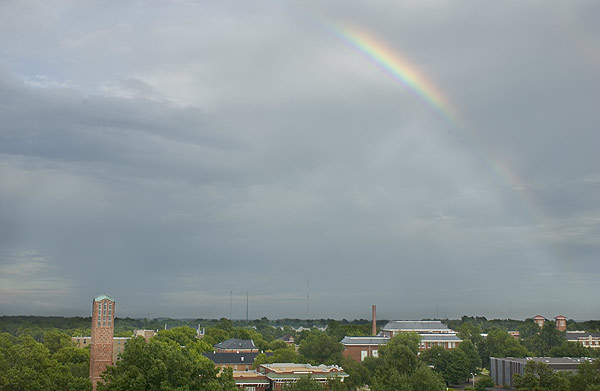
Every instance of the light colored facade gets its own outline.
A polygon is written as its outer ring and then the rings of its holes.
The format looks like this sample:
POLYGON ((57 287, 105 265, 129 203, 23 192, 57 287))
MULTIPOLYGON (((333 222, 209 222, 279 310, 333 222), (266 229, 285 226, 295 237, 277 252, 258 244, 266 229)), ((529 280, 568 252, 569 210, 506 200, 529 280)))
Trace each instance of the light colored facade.
POLYGON ((272 391, 279 391, 283 389, 284 385, 296 382, 301 378, 309 376, 314 380, 322 384, 326 384, 330 378, 338 378, 343 382, 349 375, 343 371, 343 368, 334 365, 330 366, 323 365, 315 366, 308 364, 282 363, 275 363, 271 364, 260 364, 260 372, 264 374, 270 383, 272 391))
MULTIPOLYGON (((112 363, 118 362, 119 358, 119 354, 123 352, 125 345, 130 338, 131 337, 113 337, 113 344, 112 363)), ((76 337, 72 337, 72 342, 76 347, 80 348, 84 348, 91 345, 91 336, 78 336, 76 337)))
POLYGON ((447 350, 455 349, 462 341, 456 334, 444 333, 438 334, 419 334, 421 338, 419 350, 426 350, 430 349, 435 346, 440 346, 447 350))
POLYGON ((102 380, 100 376, 107 366, 113 365, 113 350, 114 320, 116 307, 114 299, 106 295, 100 295, 93 300, 92 305, 92 320, 90 346, 90 378, 92 382, 94 391, 95 391, 97 382, 102 380))
POLYGON ((255 371, 235 371, 234 369, 233 376, 234 380, 237 388, 241 390, 248 391, 265 391, 270 389, 270 382, 265 375, 259 372, 255 371))
POLYGON ((134 330, 133 336, 136 337, 140 336, 144 338, 146 342, 147 343, 148 343, 150 339, 156 335, 158 333, 154 330, 141 329, 139 330, 134 330))
POLYGON ((585 347, 595 349, 600 349, 600 333, 591 333, 583 331, 574 331, 572 332, 566 332, 566 337, 567 341, 579 343, 585 347))

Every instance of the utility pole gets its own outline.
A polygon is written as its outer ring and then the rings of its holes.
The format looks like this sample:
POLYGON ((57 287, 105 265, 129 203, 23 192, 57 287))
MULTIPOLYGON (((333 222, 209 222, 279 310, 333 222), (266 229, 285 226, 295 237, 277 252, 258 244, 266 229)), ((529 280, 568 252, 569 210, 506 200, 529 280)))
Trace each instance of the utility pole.
POLYGON ((248 311, 249 303, 249 299, 248 290, 247 293, 247 301, 246 316, 246 323, 248 323, 248 311))
POLYGON ((232 320, 232 291, 230 291, 230 302, 229 315, 229 319, 232 320))

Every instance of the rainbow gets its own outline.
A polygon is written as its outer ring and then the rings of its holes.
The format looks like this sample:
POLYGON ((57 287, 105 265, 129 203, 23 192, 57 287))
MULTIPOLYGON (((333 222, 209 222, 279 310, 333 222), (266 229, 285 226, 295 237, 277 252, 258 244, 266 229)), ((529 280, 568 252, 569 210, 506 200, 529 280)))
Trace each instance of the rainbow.
POLYGON ((430 108, 453 130, 455 135, 460 135, 463 143, 471 144, 471 150, 477 155, 479 160, 486 162, 491 171, 509 188, 520 198, 533 218, 538 221, 546 220, 544 214, 527 190, 527 186, 511 168, 491 151, 470 131, 458 111, 444 95, 441 90, 404 57, 400 56, 398 51, 392 49, 371 35, 356 28, 341 27, 335 24, 318 22, 318 26, 325 29, 354 50, 358 52, 398 83, 404 86, 422 101, 430 108))
POLYGON ((366 33, 355 28, 328 28, 332 33, 349 46, 360 53, 371 62, 377 66, 397 82, 403 85, 411 91, 423 101, 428 106, 436 112, 447 122, 454 127, 461 127, 461 121, 457 111, 444 96, 442 92, 432 83, 413 65, 407 60, 399 56, 397 52, 386 46, 385 44, 366 33))

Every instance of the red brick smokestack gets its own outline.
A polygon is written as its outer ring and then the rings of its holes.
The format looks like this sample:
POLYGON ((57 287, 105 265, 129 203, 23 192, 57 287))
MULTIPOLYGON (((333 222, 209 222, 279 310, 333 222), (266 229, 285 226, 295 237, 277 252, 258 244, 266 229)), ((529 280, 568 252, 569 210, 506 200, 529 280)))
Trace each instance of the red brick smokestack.
POLYGON ((372 305, 372 335, 375 336, 376 336, 377 332, 376 321, 376 305, 372 305))

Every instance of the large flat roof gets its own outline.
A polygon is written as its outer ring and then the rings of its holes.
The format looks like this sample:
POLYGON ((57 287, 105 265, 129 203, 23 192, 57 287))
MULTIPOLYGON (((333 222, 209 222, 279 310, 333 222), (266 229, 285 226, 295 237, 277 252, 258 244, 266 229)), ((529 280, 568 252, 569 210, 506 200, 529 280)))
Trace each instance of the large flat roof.
POLYGON ((395 331, 399 330, 408 331, 430 330, 450 332, 451 330, 445 325, 440 321, 411 321, 397 320, 388 322, 382 329, 386 331, 395 331))
POLYGON ((379 345, 388 343, 390 339, 389 337, 376 336, 354 337, 350 336, 346 336, 342 339, 341 343, 345 345, 379 345))

